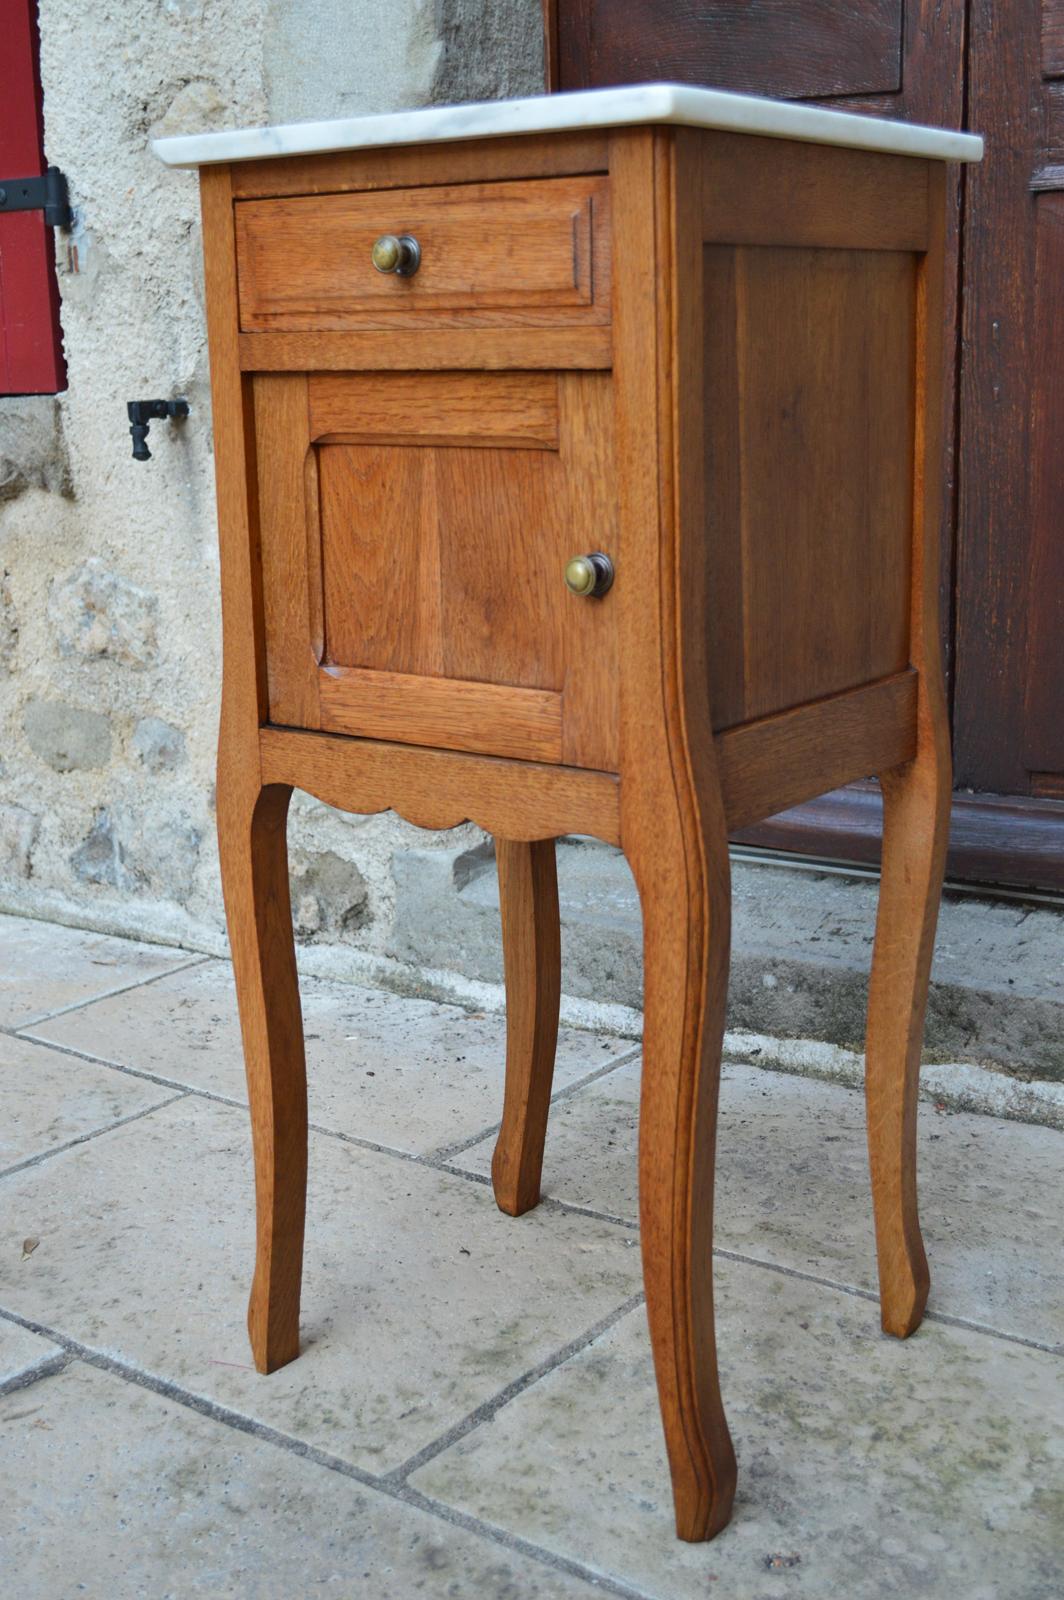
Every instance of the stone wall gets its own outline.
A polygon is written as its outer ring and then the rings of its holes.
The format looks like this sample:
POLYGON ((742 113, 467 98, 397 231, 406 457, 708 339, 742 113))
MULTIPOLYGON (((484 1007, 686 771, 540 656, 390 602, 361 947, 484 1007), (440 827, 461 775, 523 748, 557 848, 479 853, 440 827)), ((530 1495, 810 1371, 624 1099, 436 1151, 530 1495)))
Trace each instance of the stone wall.
MULTIPOLYGON (((217 560, 196 177, 162 168, 148 150, 151 136, 208 128, 373 112, 443 100, 538 92, 543 87, 538 0, 108 0, 88 8, 74 0, 40 0, 47 155, 68 174, 76 226, 57 240, 68 388, 59 398, 0 399, 0 908, 216 949, 224 937, 211 800, 220 661, 217 560), (152 425, 149 463, 132 460, 124 402, 154 395, 186 395, 193 409, 186 423, 152 425)), ((387 817, 347 818, 300 796, 291 827, 294 908, 300 937, 341 965, 388 950, 395 911, 395 853, 440 843, 387 817)))

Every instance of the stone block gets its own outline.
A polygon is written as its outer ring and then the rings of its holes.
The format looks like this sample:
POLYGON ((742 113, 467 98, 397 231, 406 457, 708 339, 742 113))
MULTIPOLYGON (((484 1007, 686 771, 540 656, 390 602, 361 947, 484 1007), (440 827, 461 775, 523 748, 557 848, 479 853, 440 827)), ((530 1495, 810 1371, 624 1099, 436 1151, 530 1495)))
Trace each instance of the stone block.
POLYGON ((297 936, 305 940, 320 938, 332 939, 349 937, 364 929, 371 920, 368 886, 358 867, 333 851, 310 852, 297 850, 292 853, 290 864, 293 913, 297 936))
POLYGON ((112 659, 129 666, 143 668, 157 655, 157 627, 158 599, 108 568, 99 557, 92 556, 65 578, 53 580, 48 603, 48 617, 62 654, 112 659))
POLYGON ((136 758, 149 772, 156 774, 173 770, 186 760, 187 754, 185 737, 181 730, 163 720, 153 716, 140 718, 136 725, 131 742, 131 748, 136 758))
POLYGON ((131 875, 126 872, 124 851, 116 835, 112 814, 106 809, 102 809, 95 815, 90 831, 69 858, 71 868, 77 878, 83 882, 115 887, 131 887, 131 875))
POLYGON ((0 677, 8 676, 13 669, 17 650, 19 634, 18 618, 12 594, 9 573, 5 570, 0 576, 0 677))
POLYGON ((111 756, 111 723, 106 715, 62 702, 34 698, 24 707, 23 726, 30 747, 38 757, 57 772, 100 768, 107 765, 111 756))

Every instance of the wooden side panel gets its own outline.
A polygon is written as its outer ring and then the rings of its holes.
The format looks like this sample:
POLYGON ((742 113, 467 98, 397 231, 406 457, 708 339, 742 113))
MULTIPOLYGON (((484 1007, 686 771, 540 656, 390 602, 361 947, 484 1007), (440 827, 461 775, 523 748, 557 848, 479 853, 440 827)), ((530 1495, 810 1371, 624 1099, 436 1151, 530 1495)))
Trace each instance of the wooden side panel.
POLYGON ((607 178, 584 177, 395 190, 382 193, 310 196, 238 202, 236 216, 242 330, 287 331, 436 327, 456 318, 487 323, 548 326, 571 322, 605 323, 609 316, 609 215, 607 178), (412 234, 422 251, 420 269, 410 278, 376 272, 371 260, 373 242, 382 234, 412 234))
POLYGON ((318 528, 316 465, 310 450, 307 386, 305 374, 258 375, 253 381, 260 517, 260 536, 270 717, 274 722, 308 728, 318 727, 317 658, 320 648, 320 601, 318 597, 318 528))
POLYGON ((557 11, 559 81, 555 86, 566 89, 645 81, 677 81, 789 97, 895 92, 901 85, 903 0, 779 0, 715 0, 709 4, 683 0, 560 0, 557 11))
MULTIPOLYGON (((475 445, 325 444, 319 447, 323 539, 324 659, 327 666, 545 691, 561 698, 562 720, 561 759, 571 764, 615 771, 618 721, 615 599, 624 577, 616 542, 611 476, 612 410, 608 377, 563 374, 550 379, 556 386, 558 448, 498 448, 489 440, 475 445), (562 572, 569 557, 586 548, 602 548, 613 556, 619 575, 615 589, 601 601, 580 600, 565 589, 562 572)), ((330 402, 334 416, 347 404, 342 378, 330 402)), ((430 438, 438 435, 439 419, 425 412, 430 438)), ((473 432, 484 428, 483 415, 471 412, 473 432)), ((543 414, 546 393, 537 389, 533 385, 543 414)), ((492 748, 482 734, 474 748, 492 748)))
POLYGON ((713 634, 710 665, 714 729, 718 730, 899 672, 908 664, 911 520, 912 510, 915 265, 910 253, 711 245, 705 248, 707 540, 713 634))

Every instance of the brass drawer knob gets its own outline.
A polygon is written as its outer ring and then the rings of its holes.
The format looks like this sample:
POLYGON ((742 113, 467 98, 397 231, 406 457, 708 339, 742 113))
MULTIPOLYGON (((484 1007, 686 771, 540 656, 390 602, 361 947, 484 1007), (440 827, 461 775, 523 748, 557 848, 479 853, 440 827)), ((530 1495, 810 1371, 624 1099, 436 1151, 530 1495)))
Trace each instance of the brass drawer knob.
POLYGON ((571 558, 565 567, 564 581, 572 593, 586 598, 600 597, 608 591, 614 581, 614 567, 609 557, 600 551, 571 558))
POLYGON ((412 236, 387 234, 378 238, 372 247, 371 258, 374 266, 379 273, 410 277, 416 273, 421 263, 421 250, 417 239, 412 236))

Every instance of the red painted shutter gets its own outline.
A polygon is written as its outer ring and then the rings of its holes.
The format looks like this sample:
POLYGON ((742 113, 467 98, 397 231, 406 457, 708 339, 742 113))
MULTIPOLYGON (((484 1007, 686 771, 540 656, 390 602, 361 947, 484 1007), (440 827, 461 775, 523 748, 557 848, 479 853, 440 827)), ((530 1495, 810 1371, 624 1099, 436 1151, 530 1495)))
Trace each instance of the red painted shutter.
MULTIPOLYGON (((55 392, 65 387, 66 379, 59 323, 59 298, 55 272, 53 230, 45 225, 42 211, 0 212, 0 395, 55 392)), ((0 180, 43 175, 45 169, 39 68, 36 0, 0 0, 0 180)))

